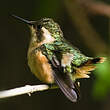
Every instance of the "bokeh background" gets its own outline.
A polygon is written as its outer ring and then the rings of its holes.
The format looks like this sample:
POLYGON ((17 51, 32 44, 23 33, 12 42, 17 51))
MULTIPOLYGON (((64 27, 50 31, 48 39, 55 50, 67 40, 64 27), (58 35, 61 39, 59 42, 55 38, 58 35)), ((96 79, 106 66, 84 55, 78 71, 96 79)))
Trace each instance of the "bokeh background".
POLYGON ((27 64, 27 52, 30 36, 29 28, 24 24, 14 19, 9 15, 13 14, 22 17, 28 20, 37 20, 43 17, 50 17, 59 23, 64 33, 64 37, 74 45, 80 49, 85 55, 90 56, 103 56, 107 57, 107 61, 105 63, 98 65, 96 71, 92 72, 90 79, 80 79, 81 85, 80 89, 81 93, 81 98, 79 102, 75 103, 71 103, 62 93, 59 89, 55 90, 49 90, 41 92, 33 93, 31 97, 27 95, 18 96, 10 98, 4 99, 0 99, 0 110, 25 110, 23 109, 30 110, 67 110, 110 110, 110 51, 110 0, 1 0, 0 3, 0 90, 4 90, 8 89, 22 86, 27 85, 41 84, 41 82, 31 73, 27 64))

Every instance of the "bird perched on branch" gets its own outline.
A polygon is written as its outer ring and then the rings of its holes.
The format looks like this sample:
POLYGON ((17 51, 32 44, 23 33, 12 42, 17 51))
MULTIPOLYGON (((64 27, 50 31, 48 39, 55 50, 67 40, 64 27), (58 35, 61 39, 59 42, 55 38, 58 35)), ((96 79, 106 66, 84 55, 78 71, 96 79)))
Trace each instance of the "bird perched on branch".
POLYGON ((49 84, 53 84, 56 83, 68 99, 72 101, 72 102, 76 102, 78 100, 79 94, 78 88, 76 83, 76 79, 83 78, 89 78, 88 74, 93 70, 96 68, 95 64, 104 62, 105 58, 103 57, 95 57, 97 58, 88 57, 81 53, 77 48, 73 46, 65 40, 65 39, 59 25, 50 18, 44 18, 40 20, 36 21, 29 21, 14 15, 12 16, 18 19, 27 24, 30 28, 31 34, 30 38, 30 42, 28 52, 28 56, 27 54, 28 60, 28 64, 33 74, 40 80, 44 82, 49 84))

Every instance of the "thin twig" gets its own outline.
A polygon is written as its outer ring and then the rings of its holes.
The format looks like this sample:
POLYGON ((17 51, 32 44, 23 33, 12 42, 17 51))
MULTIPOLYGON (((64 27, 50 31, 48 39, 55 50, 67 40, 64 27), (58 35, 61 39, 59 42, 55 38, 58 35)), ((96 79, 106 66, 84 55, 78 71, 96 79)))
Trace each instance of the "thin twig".
POLYGON ((28 94, 30 97, 31 93, 39 91, 44 91, 45 90, 59 88, 57 86, 53 86, 51 87, 47 85, 36 85, 30 86, 32 85, 27 85, 23 87, 20 87, 8 90, 0 91, 0 99, 5 98, 16 96, 24 94, 28 94))

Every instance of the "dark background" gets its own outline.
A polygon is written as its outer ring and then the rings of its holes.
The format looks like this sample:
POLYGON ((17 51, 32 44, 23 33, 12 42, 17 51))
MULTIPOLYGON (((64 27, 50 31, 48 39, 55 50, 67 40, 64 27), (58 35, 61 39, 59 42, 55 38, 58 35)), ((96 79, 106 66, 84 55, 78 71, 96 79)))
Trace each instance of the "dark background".
MULTIPOLYGON (((27 64, 27 52, 30 36, 29 28, 24 24, 14 19, 9 15, 14 14, 21 17, 22 17, 28 20, 37 20, 43 17, 50 17, 52 18, 59 23, 64 33, 64 36, 73 44, 77 47, 86 55, 91 56, 95 56, 100 54, 98 53, 94 54, 94 53, 86 44, 82 39, 83 39, 79 34, 80 30, 76 29, 72 22, 71 17, 68 13, 67 9, 63 0, 30 0, 32 1, 26 0, 1 0, 0 3, 0 90, 4 90, 8 89, 22 86, 27 85, 41 84, 41 82, 31 73, 29 68, 27 64)), ((58 109, 65 110, 98 110, 96 109, 105 110, 109 110, 110 98, 109 92, 104 92, 104 94, 107 94, 102 99, 98 98, 93 93, 93 89, 95 84, 97 80, 97 75, 91 74, 91 78, 89 79, 84 79, 80 80, 81 84, 81 98, 79 102, 75 103, 71 103, 63 94, 59 89, 55 90, 48 90, 46 91, 33 93, 31 97, 27 95, 23 95, 5 99, 0 99, 0 110, 25 110, 23 109, 30 110, 60 110, 58 109)), ((99 34, 103 36, 103 40, 108 46, 109 44, 108 39, 109 39, 108 35, 109 31, 109 18, 104 16, 90 15, 88 15, 89 19, 91 23, 99 34)), ((102 56, 103 55, 109 56, 107 54, 102 52, 102 56)), ((105 2, 110 4, 109 0, 105 2)), ((109 86, 107 86, 107 90, 109 90, 109 86)), ((100 86, 103 88, 103 85, 100 86)), ((94 38, 95 40, 95 36, 93 36, 94 38)), ((102 91, 98 91, 99 93, 102 91)))

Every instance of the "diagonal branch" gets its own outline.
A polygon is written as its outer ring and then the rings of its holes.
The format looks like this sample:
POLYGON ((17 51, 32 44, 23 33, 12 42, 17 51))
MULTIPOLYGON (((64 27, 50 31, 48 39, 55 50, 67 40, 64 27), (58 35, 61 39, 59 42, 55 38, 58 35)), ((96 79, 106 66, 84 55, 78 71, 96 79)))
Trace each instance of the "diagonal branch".
POLYGON ((88 0, 77 0, 79 3, 80 4, 84 7, 86 11, 87 11, 91 14, 103 15, 109 17, 110 17, 110 5, 109 5, 105 3, 100 1, 88 0))
POLYGON ((102 38, 94 29, 88 18, 87 14, 83 7, 79 4, 80 3, 76 1, 78 0, 64 0, 65 6, 67 9, 68 13, 71 18, 72 22, 76 27, 82 38, 83 36, 83 39, 82 39, 89 48, 96 54, 98 53, 99 54, 103 54, 101 53, 105 54, 107 52, 108 48, 106 44, 103 40, 104 39, 100 39, 102 38))

